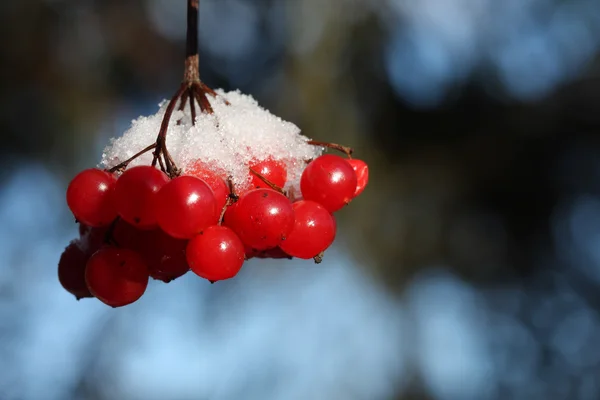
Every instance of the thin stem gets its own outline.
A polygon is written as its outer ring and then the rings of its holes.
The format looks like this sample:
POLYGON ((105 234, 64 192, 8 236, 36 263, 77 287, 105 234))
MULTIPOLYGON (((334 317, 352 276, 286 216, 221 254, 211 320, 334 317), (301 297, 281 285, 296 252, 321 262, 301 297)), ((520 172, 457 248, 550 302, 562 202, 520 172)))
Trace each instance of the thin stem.
POLYGON ((256 171, 251 168, 250 167, 250 172, 256 176, 260 179, 266 184, 274 190, 282 194, 287 195, 283 189, 277 185, 273 183, 256 171))
MULTIPOLYGON (((192 125, 195 125, 196 119, 196 110, 195 105, 194 98, 195 97, 191 96, 189 98, 190 107, 191 111, 192 125)), ((187 93, 186 94, 190 91, 189 90, 185 92, 187 93)))
POLYGON ((187 0, 187 24, 186 47, 186 58, 192 56, 198 55, 198 22, 199 4, 199 0, 187 0))
POLYGON ((202 82, 200 82, 200 89, 214 97, 217 97, 217 93, 211 88, 202 82))
POLYGON ((224 221, 224 216, 227 209, 229 207, 235 203, 239 200, 239 196, 235 195, 233 183, 231 178, 232 177, 228 178, 227 183, 229 191, 228 197, 226 201, 226 203, 222 210, 218 221, 218 225, 222 225, 223 219, 224 221))
POLYGON ((201 87, 197 86, 193 86, 192 88, 194 91, 194 95, 196 96, 196 100, 198 101, 201 111, 209 114, 213 114, 213 110, 211 105, 207 98, 205 93, 203 89, 201 87))
POLYGON ((186 56, 184 76, 184 81, 190 85, 194 82, 200 82, 199 71, 198 37, 198 24, 199 4, 199 0, 187 0, 187 21, 186 44, 186 56))
MULTIPOLYGON (((178 111, 184 111, 190 92, 189 90, 186 90, 183 94, 180 100, 180 104, 178 108, 178 111)), ((177 121, 177 125, 181 125, 183 117, 177 121)))
POLYGON ((235 190, 232 178, 230 175, 227 180, 227 183, 229 191, 228 197, 232 200, 232 203, 234 203, 238 201, 239 197, 235 192, 235 190))
MULTIPOLYGON (((215 98, 218 97, 218 94, 211 88, 202 82, 200 82, 200 91, 202 91, 210 95, 215 98)), ((230 105, 230 102, 224 98, 222 98, 222 99, 226 105, 230 105)))
POLYGON ((165 173, 167 172, 165 168, 164 161, 163 163, 163 159, 162 157, 158 157, 158 161, 161 171, 165 173))
POLYGON ((130 162, 131 162, 140 156, 153 149, 156 148, 157 144, 153 143, 126 160, 109 169, 108 172, 112 173, 126 168, 130 162))
POLYGON ((324 253, 323 251, 313 258, 313 259, 316 264, 320 264, 323 261, 324 253))
POLYGON ((167 145, 164 145, 163 150, 163 157, 164 157, 168 175, 172 178, 179 175, 181 171, 177 168, 175 163, 166 146, 167 145))
MULTIPOLYGON (((166 137, 169 124, 171 117, 177 103, 177 102, 188 88, 188 87, 184 82, 172 98, 167 106, 156 141, 156 148, 154 152, 154 157, 152 162, 152 166, 156 166, 156 162, 161 155, 169 156, 166 150, 166 137)), ((165 167, 168 174, 171 175, 174 171, 175 167, 172 163, 172 159, 170 157, 165 157, 165 167)))
POLYGON ((351 156, 353 152, 353 149, 347 146, 344 146, 339 144, 310 140, 306 142, 309 143, 307 144, 318 146, 325 147, 337 150, 344 153, 349 157, 347 158, 352 158, 351 156))
POLYGON ((181 97, 180 102, 180 104, 178 108, 178 111, 184 111, 186 103, 188 99, 189 95, 189 90, 186 90, 181 97))
POLYGON ((233 204, 238 200, 233 197, 234 196, 229 196, 226 201, 226 203, 222 209, 218 221, 218 225, 222 225, 222 224, 227 208, 233 204))

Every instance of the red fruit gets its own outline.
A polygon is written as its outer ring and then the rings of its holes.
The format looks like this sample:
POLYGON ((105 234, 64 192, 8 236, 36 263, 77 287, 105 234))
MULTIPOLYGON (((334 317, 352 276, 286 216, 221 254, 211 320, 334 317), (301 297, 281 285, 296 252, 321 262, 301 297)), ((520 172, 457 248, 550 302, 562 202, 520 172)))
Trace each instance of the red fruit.
POLYGON ((301 191, 304 199, 317 202, 324 206, 329 212, 334 212, 340 209, 349 203, 354 196, 357 186, 357 177, 352 167, 346 160, 339 156, 327 154, 319 157, 308 164, 301 177, 301 191))
POLYGON ((116 179, 112 174, 98 169, 86 169, 75 176, 75 178, 69 184, 66 195, 67 204, 77 220, 87 225, 94 227, 99 227, 108 225, 117 217, 117 212, 114 206, 113 197, 116 179))
POLYGON ((278 247, 274 248, 260 251, 249 249, 246 250, 246 254, 247 258, 274 259, 289 259, 293 258, 278 247), (247 256, 251 255, 251 257, 247 256))
POLYGON ((294 227, 285 240, 279 246, 283 251, 291 256, 304 259, 309 259, 314 257, 325 250, 333 243, 336 233, 336 225, 334 217, 321 205, 313 201, 302 200, 292 204, 295 215, 295 220, 294 227))
POLYGON ((160 229, 148 230, 140 230, 121 220, 117 222, 113 231, 113 239, 119 247, 129 249, 134 251, 141 255, 148 267, 150 276, 155 279, 161 280, 165 282, 169 282, 185 274, 189 269, 185 256, 185 249, 187 245, 187 240, 176 239, 165 233, 160 229))
POLYGON ((193 176, 202 180, 212 189, 215 198, 217 210, 221 211, 226 204, 229 193, 229 188, 222 176, 225 176, 225 173, 218 173, 210 169, 208 165, 201 161, 197 161, 193 163, 186 169, 185 174, 188 175, 193 176))
POLYGON ((155 202, 155 214, 160 228, 168 234, 178 239, 189 239, 207 227, 218 222, 220 213, 217 209, 216 202, 212 190, 203 180, 190 176, 181 176, 172 180, 160 190, 155 202))
POLYGON ((60 258, 58 265, 58 277, 63 288, 76 297, 77 300, 88 297, 93 297, 88 288, 85 279, 86 264, 89 258, 81 248, 78 240, 73 240, 66 248, 60 258))
POLYGON ((147 239, 154 230, 141 230, 121 219, 114 226, 112 233, 112 240, 117 247, 133 250, 141 254, 142 251, 148 247, 147 239))
POLYGON ((227 279, 234 277, 240 270, 244 262, 244 245, 238 237, 232 230, 224 226, 214 225, 207 228, 198 235, 190 240, 186 250, 188 264, 193 272, 202 277, 211 281, 215 281, 227 279))
POLYGON ((237 207, 239 203, 239 198, 238 201, 232 204, 227 207, 223 217, 223 224, 230 227, 235 223, 234 221, 236 217, 236 213, 237 207))
POLYGON ((127 222, 139 229, 151 229, 155 228, 157 223, 154 211, 154 204, 155 196, 162 187, 169 182, 169 178, 162 171, 150 166, 138 166, 126 170, 118 179, 115 188, 115 206, 120 216, 127 222))
POLYGON ((265 250, 278 246, 286 237, 294 225, 294 215, 291 203, 284 195, 271 189, 256 189, 242 196, 233 207, 228 208, 223 223, 232 228, 246 246, 258 250, 265 250))
POLYGON ((139 299, 145 291, 148 284, 149 274, 147 267, 141 256, 132 250, 112 247, 105 247, 95 253, 88 261, 85 276, 88 287, 92 294, 104 303, 113 307, 121 307, 132 303, 139 299))
POLYGON ((79 245, 89 258, 90 256, 106 244, 106 235, 108 231, 109 227, 102 227, 98 228, 89 228, 80 238, 79 245))
POLYGON ((369 173, 368 166, 364 161, 357 159, 348 159, 347 162, 351 165, 357 176, 357 186, 355 191, 354 196, 355 197, 361 194, 364 190, 368 182, 369 177, 369 173))
MULTIPOLYGON (((285 165, 283 162, 274 160, 270 158, 250 165, 250 168, 261 175, 276 186, 283 188, 285 185, 287 177, 287 170, 285 165)), ((270 186, 252 172, 250 172, 251 182, 252 188, 265 188, 270 189, 270 186)))
POLYGON ((158 229, 150 233, 145 251, 141 253, 147 263, 149 268, 150 276, 154 279, 160 280, 166 283, 182 276, 189 271, 186 256, 186 248, 188 244, 188 240, 176 239, 165 233, 162 230, 158 229))
POLYGON ((249 247, 245 246, 244 250, 245 252, 245 259, 248 260, 249 260, 256 257, 259 258, 258 256, 262 253, 261 251, 253 249, 249 247))
POLYGON ((80 237, 83 236, 88 233, 91 229, 91 227, 82 223, 79 223, 78 225, 78 229, 80 237))

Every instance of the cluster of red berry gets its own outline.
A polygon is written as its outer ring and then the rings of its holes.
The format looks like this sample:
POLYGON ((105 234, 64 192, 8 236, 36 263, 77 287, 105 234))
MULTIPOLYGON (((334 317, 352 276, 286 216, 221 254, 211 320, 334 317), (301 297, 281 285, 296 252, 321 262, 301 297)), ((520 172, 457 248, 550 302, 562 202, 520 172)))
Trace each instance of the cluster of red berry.
POLYGON ((127 169, 118 176, 110 171, 90 168, 79 173, 70 183, 67 192, 67 204, 80 225, 80 238, 70 243, 59 260, 58 275, 63 287, 78 298, 95 297, 113 307, 125 306, 139 299, 145 291, 150 277, 168 282, 184 274, 189 270, 212 282, 232 278, 239 272, 245 260, 252 258, 298 258, 319 261, 323 252, 333 243, 336 232, 336 223, 332 213, 339 210, 363 191, 368 179, 368 167, 364 161, 327 154, 311 161, 303 171, 300 184, 301 197, 287 196, 282 189, 286 184, 287 172, 284 163, 270 159, 249 166, 251 186, 236 194, 226 174, 217 172, 199 161, 186 168, 181 175, 171 178, 154 166, 137 166, 127 169))

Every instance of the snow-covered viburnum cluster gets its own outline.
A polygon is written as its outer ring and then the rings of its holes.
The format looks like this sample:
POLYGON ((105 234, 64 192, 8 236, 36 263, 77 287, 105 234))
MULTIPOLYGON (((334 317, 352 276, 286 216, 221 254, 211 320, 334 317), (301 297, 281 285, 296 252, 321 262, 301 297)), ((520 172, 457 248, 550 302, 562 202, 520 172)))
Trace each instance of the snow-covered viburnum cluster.
POLYGON ((150 278, 168 282, 190 271, 212 282, 233 278, 249 258, 295 258, 321 260, 324 252, 334 241, 337 230, 334 214, 362 192, 368 181, 368 168, 365 162, 351 157, 351 149, 340 145, 312 141, 301 135, 300 129, 265 110, 250 96, 235 92, 213 91, 196 79, 184 83, 170 102, 161 105, 156 115, 136 119, 122 137, 112 140, 103 153, 100 168, 89 168, 76 175, 69 185, 66 196, 67 204, 79 224, 79 238, 72 241, 62 254, 58 267, 59 279, 64 288, 78 298, 94 297, 111 306, 118 307, 137 301, 145 292, 150 278), (326 146, 344 152, 346 157, 322 153, 326 146), (199 110, 185 102, 191 95, 198 103, 199 110))
MULTIPOLYGON (((187 107, 182 111, 174 111, 169 125, 166 145, 177 166, 185 172, 191 166, 199 160, 214 171, 229 176, 236 189, 243 191, 250 186, 249 165, 269 159, 285 164, 287 172, 286 190, 298 193, 300 176, 307 162, 319 156, 324 151, 322 147, 307 144, 308 138, 302 135, 300 129, 294 124, 284 120, 261 107, 253 97, 237 91, 225 92, 217 89, 218 98, 210 98, 213 114, 200 113, 192 125, 191 109, 187 107)), ((134 120, 131 126, 121 137, 113 139, 102 155, 101 167, 110 168, 131 157, 143 148, 154 141, 161 125, 167 105, 165 100, 156 114, 134 120)), ((149 165, 152 160, 152 151, 132 161, 128 166, 149 165)))

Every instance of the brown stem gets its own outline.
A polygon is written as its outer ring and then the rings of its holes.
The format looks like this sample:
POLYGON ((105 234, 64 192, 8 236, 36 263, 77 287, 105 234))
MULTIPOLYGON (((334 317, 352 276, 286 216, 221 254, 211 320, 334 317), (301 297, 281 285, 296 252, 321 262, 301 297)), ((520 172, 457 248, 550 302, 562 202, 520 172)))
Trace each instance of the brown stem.
POLYGON ((163 161, 163 158, 159 157, 158 160, 159 166, 162 172, 166 173, 166 169, 163 161))
POLYGON ((213 114, 213 110, 211 105, 207 98, 205 93, 201 87, 199 86, 194 85, 193 88, 195 97, 199 104, 201 111, 206 113, 209 114, 213 114))
POLYGON ((226 203, 222 210, 218 221, 218 225, 222 225, 223 219, 224 221, 224 216, 227 208, 237 202, 239 198, 234 192, 234 188, 233 183, 231 178, 228 178, 227 183, 229 190, 228 199, 227 197, 226 203))
POLYGON ((313 258, 313 259, 316 264, 320 264, 323 261, 324 253, 323 251, 313 258))
POLYGON ((347 146, 344 146, 339 144, 310 140, 306 142, 309 143, 307 144, 323 147, 325 147, 337 150, 346 154, 348 158, 352 158, 353 149, 347 146))
POLYGON ((206 93, 214 97, 217 97, 218 95, 214 90, 202 82, 200 82, 200 89, 206 93))
POLYGON ((222 209, 220 215, 218 222, 218 225, 222 225, 222 224, 227 208, 233 204, 237 201, 237 196, 233 195, 229 195, 231 196, 228 196, 226 203, 222 209))
POLYGON ((287 195, 283 188, 282 188, 268 180, 267 178, 263 176, 259 173, 251 168, 250 167, 250 172, 256 176, 274 190, 282 194, 287 195))
POLYGON ((181 172, 179 168, 177 168, 174 160, 170 154, 166 146, 166 144, 164 144, 163 151, 163 156, 165 160, 165 163, 167 167, 167 172, 171 178, 176 177, 174 176, 179 176, 181 172), (169 171, 169 167, 170 165, 170 169, 169 171))
POLYGON ((184 78, 184 82, 189 84, 200 81, 199 74, 199 65, 198 54, 192 56, 188 56, 185 61, 184 78))
POLYGON ((186 90, 181 97, 180 102, 180 104, 178 108, 178 111, 184 111, 189 95, 189 90, 186 90))
MULTIPOLYGON (((202 82, 200 82, 199 85, 200 86, 200 90, 210 95, 215 98, 218 97, 218 94, 211 88, 202 82)), ((230 102, 224 98, 223 99, 223 100, 226 105, 230 105, 230 102)))
POLYGON ((184 82, 191 83, 200 81, 199 74, 198 35, 198 24, 199 4, 199 0, 187 0, 187 20, 186 43, 186 56, 184 78, 184 82))
MULTIPOLYGON (((161 155, 168 155, 168 151, 166 151, 166 137, 169 124, 171 117, 177 103, 188 87, 184 82, 172 98, 167 106, 156 141, 156 148, 154 152, 154 157, 151 165, 155 167, 158 159, 161 155)), ((177 169, 169 155, 165 157, 165 167, 167 174, 173 177, 177 169)))
POLYGON ((156 148, 157 144, 153 143, 137 153, 128 159, 124 161, 109 169, 108 172, 112 173, 125 169, 128 165, 131 162, 140 156, 153 149, 156 148))
MULTIPOLYGON (((194 97, 193 96, 189 96, 189 100, 190 106, 191 111, 192 125, 195 125, 196 119, 196 110, 195 106, 194 97)), ((189 88, 187 92, 186 90, 186 95, 189 91, 189 88)))
POLYGON ((187 0, 187 21, 186 44, 186 57, 198 55, 198 24, 199 4, 199 0, 187 0))
MULTIPOLYGON (((180 100, 180 104, 178 108, 178 111, 184 111, 189 95, 189 90, 186 90, 183 94, 180 100)), ((182 121, 183 118, 181 118, 177 121, 177 125, 181 125, 182 121)))
POLYGON ((228 196, 232 201, 233 204, 239 200, 239 196, 236 194, 233 182, 231 175, 227 180, 228 190, 229 188, 229 194, 228 196))

